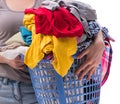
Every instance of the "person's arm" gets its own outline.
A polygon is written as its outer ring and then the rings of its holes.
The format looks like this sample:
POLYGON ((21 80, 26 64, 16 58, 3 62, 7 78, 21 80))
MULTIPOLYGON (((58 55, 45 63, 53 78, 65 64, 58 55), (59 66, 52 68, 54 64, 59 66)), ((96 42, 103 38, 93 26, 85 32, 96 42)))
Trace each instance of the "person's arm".
POLYGON ((4 57, 0 55, 0 63, 7 63, 7 59, 4 57))
POLYGON ((105 45, 103 40, 102 31, 100 30, 95 39, 94 43, 79 55, 78 54, 77 58, 80 59, 84 56, 87 55, 87 58, 85 62, 76 70, 75 74, 78 75, 79 75, 80 72, 82 71, 81 77, 80 75, 78 79, 81 80, 87 73, 88 77, 87 79, 90 80, 91 76, 95 73, 96 69, 101 61, 102 56, 104 49, 105 45))
POLYGON ((17 58, 11 60, 4 57, 0 55, 0 63, 3 64, 7 64, 13 68, 16 69, 24 69, 25 68, 25 64, 24 63, 21 59, 20 56, 15 57, 17 58))

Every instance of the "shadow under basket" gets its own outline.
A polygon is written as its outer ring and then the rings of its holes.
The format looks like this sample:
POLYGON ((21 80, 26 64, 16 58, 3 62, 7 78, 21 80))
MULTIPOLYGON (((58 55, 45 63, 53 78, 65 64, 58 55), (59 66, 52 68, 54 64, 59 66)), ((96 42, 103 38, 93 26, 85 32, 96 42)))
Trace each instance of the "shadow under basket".
POLYGON ((44 59, 41 61, 39 63, 34 69, 30 69, 28 68, 32 82, 35 93, 38 103, 39 104, 99 104, 100 97, 101 79, 101 63, 96 70, 96 74, 92 76, 90 80, 89 81, 86 79, 87 75, 81 80, 79 81, 77 76, 74 74, 76 69, 83 63, 86 58, 84 56, 82 59, 78 59, 74 58, 74 62, 71 67, 69 71, 65 77, 62 77, 58 74, 57 74, 52 65, 50 60, 46 60, 44 59))

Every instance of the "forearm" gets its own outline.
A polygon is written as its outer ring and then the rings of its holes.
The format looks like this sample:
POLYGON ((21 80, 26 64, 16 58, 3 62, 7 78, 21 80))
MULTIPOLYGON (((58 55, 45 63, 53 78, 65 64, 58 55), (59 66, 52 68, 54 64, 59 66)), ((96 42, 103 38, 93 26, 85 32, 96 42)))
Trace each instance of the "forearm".
POLYGON ((8 63, 8 59, 0 55, 0 63, 6 63, 7 64, 8 63))

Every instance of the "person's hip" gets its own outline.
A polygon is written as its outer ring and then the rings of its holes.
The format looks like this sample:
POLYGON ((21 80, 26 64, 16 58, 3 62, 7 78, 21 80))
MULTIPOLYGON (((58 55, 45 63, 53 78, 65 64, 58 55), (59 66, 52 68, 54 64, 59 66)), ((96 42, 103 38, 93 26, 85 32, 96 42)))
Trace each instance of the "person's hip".
POLYGON ((31 83, 29 84, 22 82, 11 80, 7 78, 3 77, 0 77, 0 104, 37 104, 37 103, 34 92, 33 88, 31 83))

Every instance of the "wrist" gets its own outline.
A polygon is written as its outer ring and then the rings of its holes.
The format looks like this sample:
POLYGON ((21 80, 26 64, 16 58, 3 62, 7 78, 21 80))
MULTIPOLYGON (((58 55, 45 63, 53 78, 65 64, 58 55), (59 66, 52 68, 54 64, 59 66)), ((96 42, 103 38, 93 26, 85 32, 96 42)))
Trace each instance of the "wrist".
POLYGON ((101 30, 100 30, 96 36, 95 39, 95 41, 103 41, 104 43, 104 37, 101 30))
POLYGON ((2 56, 0 56, 0 63, 7 64, 9 63, 9 60, 6 58, 2 56))
POLYGON ((103 35, 101 29, 96 36, 95 41, 95 43, 103 47, 105 47, 103 35))

